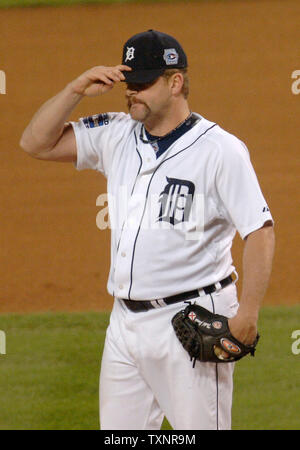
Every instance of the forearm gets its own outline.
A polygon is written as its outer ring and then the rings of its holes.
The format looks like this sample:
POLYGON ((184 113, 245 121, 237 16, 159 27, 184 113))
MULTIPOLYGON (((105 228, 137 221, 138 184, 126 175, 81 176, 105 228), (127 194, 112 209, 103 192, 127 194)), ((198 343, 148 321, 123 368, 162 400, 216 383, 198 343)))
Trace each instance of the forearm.
POLYGON ((240 299, 240 304, 238 312, 233 318, 229 320, 229 327, 233 335, 239 340, 245 344, 253 344, 257 333, 257 324, 260 307, 268 285, 271 272, 275 241, 273 226, 266 226, 248 235, 246 239, 243 256, 243 278, 242 291, 240 299))
POLYGON ((42 106, 36 113, 29 124, 24 131, 21 140, 20 144, 24 150, 30 153, 37 153, 47 151, 52 149, 63 134, 64 126, 70 115, 83 96, 74 92, 74 91, 69 83, 63 91, 62 91, 42 105, 42 106))
POLYGON ((240 301, 240 311, 249 317, 257 318, 259 311, 262 302, 268 285, 271 272, 275 244, 274 231, 272 226, 266 226, 249 235, 246 241, 243 254, 243 278, 242 291, 240 301))
POLYGON ((68 133, 64 133, 65 129, 65 123, 68 119, 72 111, 84 96, 92 97, 100 95, 110 91, 116 82, 126 80, 122 71, 131 70, 129 66, 121 65, 112 67, 97 66, 85 72, 66 86, 59 94, 49 100, 38 110, 25 130, 20 141, 20 146, 27 152, 35 157, 43 155, 43 159, 50 159, 49 155, 52 156, 52 160, 74 160, 74 152, 70 151, 70 138, 67 142, 62 139, 68 133), (54 154, 53 149, 58 147, 61 143, 58 153, 54 154), (63 149, 66 151, 63 155, 63 149))

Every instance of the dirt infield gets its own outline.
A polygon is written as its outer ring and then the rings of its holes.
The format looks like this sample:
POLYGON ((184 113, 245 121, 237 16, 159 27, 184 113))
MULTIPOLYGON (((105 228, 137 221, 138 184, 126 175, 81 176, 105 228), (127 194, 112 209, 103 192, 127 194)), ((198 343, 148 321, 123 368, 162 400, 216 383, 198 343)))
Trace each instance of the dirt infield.
MULTIPOLYGON (((111 299, 105 290, 109 266, 109 231, 99 231, 96 226, 96 197, 107 190, 105 180, 93 171, 76 172, 72 165, 48 163, 33 160, 23 153, 18 144, 22 131, 40 104, 63 88, 66 83, 88 68, 97 64, 112 65, 120 62, 122 44, 130 35, 150 28, 159 29, 176 36, 185 48, 189 57, 191 84, 190 104, 193 109, 236 135, 246 142, 264 193, 276 222, 277 245, 272 281, 265 300, 265 304, 291 304, 299 302, 299 182, 299 125, 300 95, 293 95, 291 73, 299 67, 299 26, 300 4, 298 0, 274 1, 211 2, 184 4, 100 6, 0 10, 0 69, 6 72, 7 94, 0 95, 1 127, 0 137, 1 153, 1 267, 0 312, 111 309, 111 299)), ((72 119, 99 112, 124 110, 123 86, 118 86, 109 94, 99 99, 85 99, 74 112, 72 119)), ((239 236, 233 245, 236 265, 240 273, 242 244, 239 236)))

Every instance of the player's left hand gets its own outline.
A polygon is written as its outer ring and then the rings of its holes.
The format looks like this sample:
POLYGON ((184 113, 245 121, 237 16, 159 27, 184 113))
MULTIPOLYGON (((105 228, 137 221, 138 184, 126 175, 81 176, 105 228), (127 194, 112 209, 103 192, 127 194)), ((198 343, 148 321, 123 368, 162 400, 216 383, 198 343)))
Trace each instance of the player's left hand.
POLYGON ((231 333, 235 338, 241 342, 246 345, 251 345, 255 341, 257 334, 257 317, 238 311, 238 313, 232 318, 228 320, 228 325, 231 333))

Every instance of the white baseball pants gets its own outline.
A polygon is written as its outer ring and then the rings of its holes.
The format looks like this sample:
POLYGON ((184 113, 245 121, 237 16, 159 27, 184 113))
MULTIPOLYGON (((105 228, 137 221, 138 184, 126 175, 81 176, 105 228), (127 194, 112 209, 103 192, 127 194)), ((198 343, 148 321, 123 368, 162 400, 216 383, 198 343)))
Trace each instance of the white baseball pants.
MULTIPOLYGON (((197 361, 194 369, 188 354, 181 345, 176 336, 171 323, 172 317, 187 305, 182 302, 143 312, 130 312, 121 299, 115 299, 107 331, 101 367, 100 382, 100 421, 102 430, 159 430, 165 415, 174 430, 212 430, 231 429, 231 415, 234 363, 202 363, 197 361)), ((211 311, 231 317, 236 314, 238 307, 236 286, 232 284, 210 295, 205 295, 192 300, 211 311)))

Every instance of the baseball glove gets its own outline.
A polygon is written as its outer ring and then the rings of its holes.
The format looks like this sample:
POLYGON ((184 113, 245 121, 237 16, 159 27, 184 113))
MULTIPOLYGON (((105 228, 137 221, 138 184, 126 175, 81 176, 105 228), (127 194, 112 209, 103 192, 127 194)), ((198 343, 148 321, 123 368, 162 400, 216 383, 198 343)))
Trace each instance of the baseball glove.
POLYGON ((229 329, 227 317, 218 314, 214 314, 202 307, 196 304, 189 304, 185 309, 178 312, 172 319, 172 325, 179 340, 190 356, 194 368, 196 360, 204 362, 226 363, 236 361, 250 353, 253 357, 254 355, 259 336, 258 333, 255 342, 251 345, 245 345, 232 336, 229 329))

